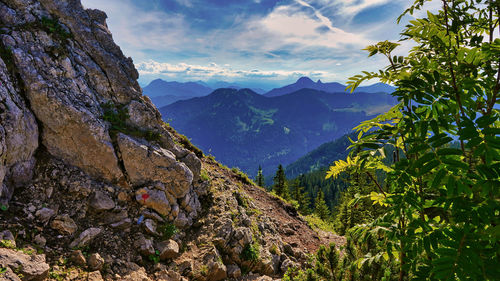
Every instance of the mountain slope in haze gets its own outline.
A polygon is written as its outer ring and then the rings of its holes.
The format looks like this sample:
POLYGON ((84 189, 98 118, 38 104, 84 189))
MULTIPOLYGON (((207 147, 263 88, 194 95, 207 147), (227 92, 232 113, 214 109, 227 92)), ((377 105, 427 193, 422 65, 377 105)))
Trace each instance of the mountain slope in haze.
POLYGON ((155 106, 159 108, 173 103, 180 100, 185 100, 190 99, 195 97, 197 96, 188 96, 190 95, 183 96, 166 95, 162 96, 150 97, 151 100, 155 106))
POLYGON ((209 87, 213 89, 228 88, 235 89, 239 90, 245 88, 249 88, 253 91, 259 94, 263 94, 267 92, 267 91, 261 88, 250 86, 244 86, 238 83, 231 83, 224 81, 210 81, 208 82, 198 81, 196 82, 200 84, 209 87))
POLYGON ((143 89, 143 93, 151 98, 155 97, 164 96, 191 97, 196 97, 203 96, 207 95, 213 91, 213 89, 195 82, 185 82, 185 83, 173 81, 172 82, 168 82, 161 79, 156 79, 151 82, 145 87, 143 89))
POLYGON ((208 154, 212 154, 223 163, 229 166, 236 166, 251 175, 255 174, 258 166, 262 165, 264 172, 274 171, 279 164, 287 165, 322 144, 350 132, 353 127, 375 114, 385 111, 396 102, 392 96, 382 93, 373 94, 367 93, 346 94, 342 93, 328 93, 310 89, 303 89, 287 95, 269 98, 258 94, 248 89, 237 90, 233 89, 218 89, 208 96, 177 102, 160 109, 163 118, 208 154))
POLYGON ((336 140, 325 143, 316 148, 292 163, 286 166, 285 171, 287 178, 291 179, 303 174, 309 173, 331 165, 333 161, 346 158, 349 152, 348 147, 351 143, 348 138, 355 139, 355 134, 350 134, 348 135, 344 135, 336 140))
MULTIPOLYGON (((268 92, 264 95, 268 97, 272 97, 284 95, 306 88, 322 91, 330 93, 345 92, 346 86, 342 84, 336 82, 326 83, 322 83, 320 79, 316 82, 307 77, 301 77, 294 83, 280 88, 276 88, 268 92)), ((382 92, 387 93, 391 93, 396 89, 389 85, 382 83, 377 83, 369 86, 359 87, 354 92, 375 93, 382 92)))

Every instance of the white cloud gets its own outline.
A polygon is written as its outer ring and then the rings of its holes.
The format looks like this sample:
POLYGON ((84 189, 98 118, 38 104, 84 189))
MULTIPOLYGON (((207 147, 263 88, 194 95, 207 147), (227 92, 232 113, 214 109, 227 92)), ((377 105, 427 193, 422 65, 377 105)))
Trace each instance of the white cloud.
POLYGON ((235 80, 242 78, 267 78, 273 80, 283 80, 305 76, 316 78, 334 78, 335 74, 322 71, 294 70, 289 71, 281 70, 260 70, 254 69, 250 70, 240 69, 234 69, 229 65, 226 64, 222 66, 214 63, 211 63, 207 65, 193 65, 185 63, 174 64, 158 62, 156 61, 150 60, 146 62, 137 63, 136 67, 141 75, 172 77, 181 77, 179 76, 191 77, 194 79, 206 80, 223 77, 235 80))
POLYGON ((107 22, 115 40, 123 49, 127 56, 131 56, 135 59, 147 58, 147 54, 144 53, 144 49, 156 50, 159 51, 167 49, 174 50, 180 50, 180 46, 186 46, 190 40, 185 36, 189 33, 188 29, 188 24, 182 15, 174 15, 159 11, 144 11, 138 8, 129 0, 82 0, 82 4, 86 7, 97 8, 106 12, 108 16, 107 22))

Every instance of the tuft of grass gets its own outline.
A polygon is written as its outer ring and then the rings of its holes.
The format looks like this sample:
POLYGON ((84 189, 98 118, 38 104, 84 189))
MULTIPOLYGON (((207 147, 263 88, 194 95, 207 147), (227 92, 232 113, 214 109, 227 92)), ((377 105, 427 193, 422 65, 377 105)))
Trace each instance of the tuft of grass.
POLYGON ((236 167, 232 167, 234 168, 231 168, 231 171, 236 174, 237 178, 242 182, 246 184, 253 185, 255 185, 255 183, 243 172, 236 167))
POLYGON ((281 255, 281 253, 279 249, 276 244, 274 244, 270 247, 269 251, 271 254, 276 255, 281 255))
POLYGON ((42 29, 46 31, 47 33, 52 34, 58 39, 64 41, 64 40, 72 38, 72 34, 64 29, 57 19, 53 19, 46 17, 42 17, 40 24, 41 24, 42 29))
POLYGON ((151 142, 155 141, 158 142, 162 138, 161 134, 148 130, 141 129, 130 125, 126 122, 130 117, 127 110, 124 105, 115 105, 110 102, 101 105, 104 112, 103 115, 103 120, 109 122, 111 125, 110 130, 110 134, 113 139, 117 136, 120 132, 131 136, 145 139, 151 142))
POLYGON ((210 181, 210 178, 207 172, 205 171, 207 170, 202 169, 200 175, 200 177, 203 181, 208 182, 210 181))
POLYGON ((167 240, 173 237, 173 236, 179 232, 178 228, 173 224, 171 223, 167 223, 160 225, 157 229, 162 236, 162 239, 167 240))
POLYGON ((16 247, 13 241, 9 240, 0 240, 0 246, 1 248, 16 249, 16 247))
POLYGON ((163 124, 166 129, 175 136, 179 137, 179 141, 174 140, 174 142, 195 153, 196 157, 203 158, 204 156, 203 152, 198 147, 194 146, 186 136, 179 133, 173 128, 171 127, 169 123, 164 122, 163 124))
POLYGON ((237 191, 235 191, 234 190, 233 195, 237 201, 238 205, 244 207, 245 209, 248 208, 248 197, 247 199, 244 195, 237 191))
POLYGON ((303 217, 311 228, 316 231, 319 229, 325 231, 333 233, 335 233, 335 231, 333 226, 334 225, 329 222, 323 220, 315 214, 310 214, 312 215, 305 216, 303 217))
POLYGON ((202 150, 192 144, 191 142, 185 135, 179 134, 179 141, 182 146, 187 149, 193 152, 194 152, 197 157, 201 158, 204 156, 202 150))

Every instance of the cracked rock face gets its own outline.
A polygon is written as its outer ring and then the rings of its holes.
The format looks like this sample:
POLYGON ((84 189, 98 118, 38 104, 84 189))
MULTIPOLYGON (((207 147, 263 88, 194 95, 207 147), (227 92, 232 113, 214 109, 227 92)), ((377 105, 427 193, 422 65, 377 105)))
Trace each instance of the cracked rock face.
POLYGON ((193 180, 193 172, 183 163, 176 161, 175 155, 171 152, 162 148, 149 146, 123 134, 119 134, 117 140, 123 162, 131 183, 135 186, 143 185, 149 182, 154 182, 158 181, 164 183, 170 187, 171 194, 178 198, 185 196, 189 190, 193 180))
MULTIPOLYGON (((159 183, 164 187, 169 203, 177 211, 170 217, 173 221, 181 211, 175 201, 197 192, 193 184, 198 182, 201 164, 199 159, 191 152, 174 143, 170 134, 165 128, 160 114, 148 98, 143 97, 137 81, 138 74, 130 58, 126 58, 114 42, 105 22, 106 14, 98 10, 84 9, 78 0, 57 1, 53 0, 6 0, 0 2, 0 202, 5 205, 12 195, 14 188, 30 183, 36 161, 35 152, 39 149, 68 164, 77 167, 96 180, 127 187, 140 188, 159 183), (108 107, 125 111, 123 115, 109 116, 108 107), (145 136, 160 136, 155 140, 144 140, 145 136)), ((91 200, 94 210, 101 211, 112 209, 114 204, 96 192, 91 200)), ((190 222, 196 213, 196 198, 189 204, 184 204, 190 222)), ((163 213, 171 212, 167 206, 163 213)))

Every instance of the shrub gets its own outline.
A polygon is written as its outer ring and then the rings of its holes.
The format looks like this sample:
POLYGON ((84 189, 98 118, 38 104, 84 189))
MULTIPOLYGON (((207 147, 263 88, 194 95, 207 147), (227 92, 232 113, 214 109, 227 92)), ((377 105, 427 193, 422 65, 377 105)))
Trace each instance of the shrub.
POLYGON ((249 243, 245 245, 240 255, 240 257, 242 260, 256 262, 259 258, 258 243, 249 243))
POLYGON ((173 224, 171 223, 166 223, 164 224, 159 226, 158 229, 157 229, 162 236, 163 239, 167 240, 169 239, 179 232, 178 228, 173 224))

